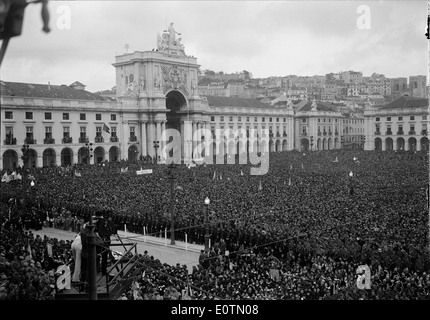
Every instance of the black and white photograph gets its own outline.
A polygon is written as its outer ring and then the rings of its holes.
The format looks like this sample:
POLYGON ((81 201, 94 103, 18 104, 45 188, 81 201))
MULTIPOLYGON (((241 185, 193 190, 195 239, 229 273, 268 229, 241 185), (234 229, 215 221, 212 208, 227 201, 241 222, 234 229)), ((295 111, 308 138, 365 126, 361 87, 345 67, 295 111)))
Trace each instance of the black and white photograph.
POLYGON ((0 300, 7 301, 133 300, 135 307, 160 313, 160 317, 241 318, 273 319, 273 309, 319 300, 365 301, 430 300, 429 195, 429 2, 421 1, 104 1, 0 0, 0 300))

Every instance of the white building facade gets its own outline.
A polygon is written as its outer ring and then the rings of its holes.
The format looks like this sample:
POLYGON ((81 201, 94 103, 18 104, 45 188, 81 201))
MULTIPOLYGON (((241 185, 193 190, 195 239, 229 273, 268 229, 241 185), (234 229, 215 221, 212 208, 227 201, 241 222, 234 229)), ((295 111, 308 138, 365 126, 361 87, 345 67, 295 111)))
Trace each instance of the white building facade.
POLYGON ((366 140, 365 143, 365 150, 374 150, 389 151, 393 150, 412 151, 429 151, 428 128, 428 99, 422 98, 416 98, 408 96, 403 96, 383 106, 375 106, 367 105, 364 112, 366 140))

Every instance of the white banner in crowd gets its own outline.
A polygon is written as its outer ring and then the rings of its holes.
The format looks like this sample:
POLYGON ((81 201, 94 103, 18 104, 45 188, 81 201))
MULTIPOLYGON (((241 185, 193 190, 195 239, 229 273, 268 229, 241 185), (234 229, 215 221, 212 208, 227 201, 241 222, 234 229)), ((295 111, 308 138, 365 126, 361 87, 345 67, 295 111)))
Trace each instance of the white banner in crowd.
POLYGON ((138 175, 148 174, 152 174, 153 172, 153 170, 151 169, 144 169, 146 170, 140 169, 142 170, 137 170, 136 173, 138 175))

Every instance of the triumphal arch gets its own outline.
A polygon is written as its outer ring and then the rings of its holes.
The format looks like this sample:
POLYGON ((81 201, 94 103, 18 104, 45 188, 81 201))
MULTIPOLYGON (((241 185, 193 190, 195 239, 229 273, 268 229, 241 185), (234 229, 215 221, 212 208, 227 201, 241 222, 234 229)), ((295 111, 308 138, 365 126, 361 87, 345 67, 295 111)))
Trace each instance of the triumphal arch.
POLYGON ((208 103, 204 97, 200 97, 198 93, 198 68, 197 59, 186 54, 182 39, 171 23, 168 29, 161 34, 157 34, 157 48, 150 51, 137 51, 116 56, 113 65, 116 69, 116 95, 121 109, 120 130, 123 130, 121 148, 121 154, 128 155, 128 159, 132 159, 138 156, 148 156, 164 159, 163 148, 169 142, 163 139, 163 133, 167 129, 176 129, 181 137, 180 152, 182 160, 190 156, 198 143, 193 137, 193 133, 200 129, 209 129, 208 103))

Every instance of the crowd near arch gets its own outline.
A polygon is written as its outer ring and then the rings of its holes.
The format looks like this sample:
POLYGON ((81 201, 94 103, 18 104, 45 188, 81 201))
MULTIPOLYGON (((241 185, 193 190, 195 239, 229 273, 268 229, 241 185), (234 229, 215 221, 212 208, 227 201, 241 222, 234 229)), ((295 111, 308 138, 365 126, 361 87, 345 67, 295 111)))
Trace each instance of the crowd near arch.
MULTIPOLYGON (((210 197, 209 226, 212 248, 202 255, 193 273, 187 273, 187 267, 166 265, 148 255, 140 257, 144 274, 127 292, 126 299, 166 299, 183 298, 182 290, 193 287, 192 299, 417 299, 429 300, 430 286, 428 246, 428 156, 426 152, 390 151, 331 150, 327 151, 300 152, 296 151, 271 153, 269 173, 261 176, 249 176, 251 164, 179 166, 175 169, 175 236, 178 241, 185 240, 185 232, 189 242, 204 244, 205 224, 205 198, 210 197), (372 290, 357 289, 357 267, 368 264, 372 277, 372 290)), ((21 243, 41 243, 25 229, 39 228, 48 216, 53 219, 55 227, 77 230, 94 211, 105 210, 120 229, 126 224, 131 232, 142 233, 144 226, 150 234, 157 236, 161 230, 170 229, 170 188, 165 165, 156 165, 146 159, 67 167, 32 168, 36 184, 32 191, 24 187, 21 181, 3 182, 1 197, 2 253, 1 267, 8 282, 0 296, 6 299, 21 298, 40 299, 50 297, 49 276, 38 285, 39 294, 24 295, 35 290, 34 283, 20 281, 24 273, 14 276, 12 264, 19 269, 34 263, 33 272, 39 272, 37 262, 43 262, 43 248, 29 260, 25 260, 25 247, 21 243), (142 168, 153 169, 153 174, 135 175, 142 168), (81 177, 73 175, 73 170, 79 170, 81 177), (27 204, 21 202, 25 193, 27 204), (40 289, 47 285, 46 292, 40 289)), ((57 259, 68 257, 67 243, 51 240, 60 247, 57 259)))

